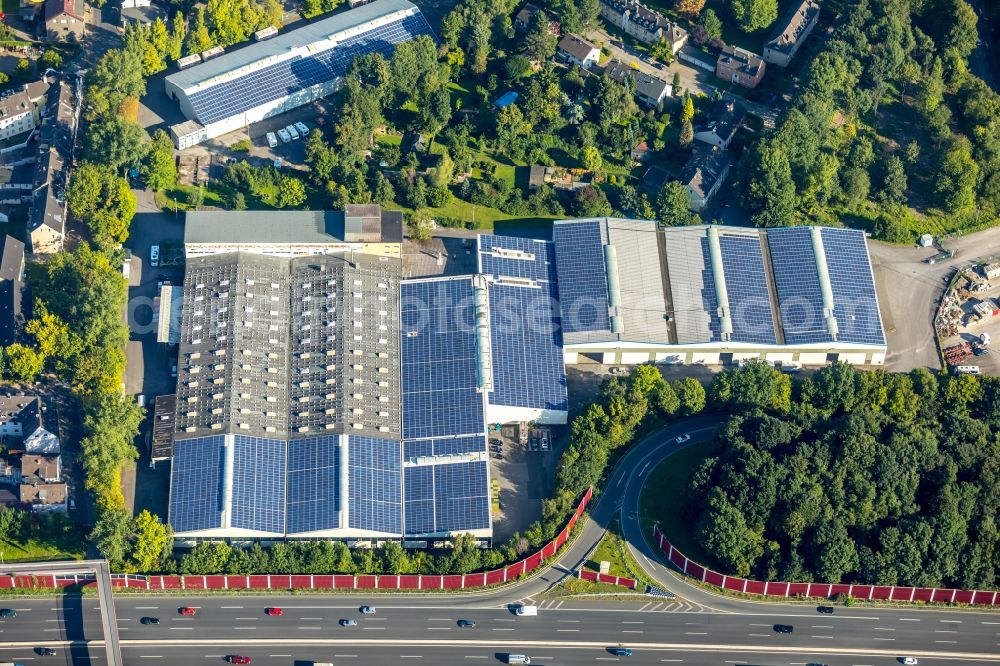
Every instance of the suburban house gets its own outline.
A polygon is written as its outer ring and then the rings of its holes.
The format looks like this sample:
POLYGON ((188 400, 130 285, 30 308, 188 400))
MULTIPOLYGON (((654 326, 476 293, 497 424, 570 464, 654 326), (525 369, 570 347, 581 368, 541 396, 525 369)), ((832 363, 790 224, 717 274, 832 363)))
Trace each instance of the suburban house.
POLYGON ((79 41, 83 39, 85 23, 85 6, 83 0, 46 0, 45 9, 45 31, 48 41, 79 41))
POLYGON ((0 98, 0 140, 4 140, 29 131, 33 130, 35 126, 34 111, 34 106, 25 89, 9 92, 0 98))
POLYGON ((635 0, 600 0, 600 15, 612 25, 625 33, 647 44, 657 43, 662 39, 670 43, 673 53, 677 53, 684 45, 688 37, 687 31, 658 13, 635 0))
POLYGON ((694 138, 698 140, 721 149, 727 149, 735 135, 746 119, 746 110, 744 106, 731 99, 717 101, 711 110, 706 121, 695 128, 694 138))
POLYGON ((58 482, 56 483, 22 483, 19 487, 19 500, 21 504, 30 506, 31 510, 37 513, 67 511, 67 487, 65 483, 58 482))
POLYGON ((646 141, 640 141, 630 152, 630 158, 634 163, 643 164, 652 158, 654 151, 651 149, 646 141))
POLYGON ((17 334, 24 322, 22 310, 22 301, 24 258, 24 243, 8 235, 0 236, 0 345, 7 346, 16 340, 17 334))
POLYGON ((60 454, 60 445, 54 413, 50 417, 50 411, 39 396, 18 395, 20 396, 0 396, 0 437, 5 442, 11 438, 18 441, 20 447, 25 453, 60 454))
POLYGON ((523 34, 527 32, 531 25, 531 21, 536 13, 542 12, 550 19, 548 25, 548 33, 555 36, 559 36, 561 29, 560 23, 556 20, 552 19, 548 12, 530 3, 526 3, 517 13, 514 18, 514 25, 515 29, 519 34, 523 34))
POLYGON ((634 68, 622 61, 615 59, 608 62, 604 69, 604 73, 619 83, 624 82, 626 78, 631 77, 635 84, 637 100, 647 107, 657 107, 663 100, 672 96, 672 86, 663 80, 634 68))
POLYGON ((727 152, 719 148, 698 145, 695 149, 692 156, 681 171, 680 180, 687 190, 691 210, 698 212, 703 211, 724 182, 730 171, 731 159, 727 152))
POLYGON ((54 412, 50 412, 40 396, 0 396, 0 441, 8 451, 0 463, 0 483, 12 486, 4 490, 13 495, 14 502, 30 506, 33 511, 65 511, 67 507, 67 488, 61 477, 61 461, 59 440, 54 412))
POLYGON ((758 55, 737 47, 727 45, 722 48, 716 63, 716 77, 751 89, 757 87, 764 75, 766 64, 758 55))
POLYGON ((578 66, 584 69, 588 69, 599 61, 600 51, 597 47, 576 35, 566 34, 558 44, 558 56, 565 61, 578 66))
POLYGON ((35 254, 53 254, 62 251, 65 230, 66 207, 64 197, 69 178, 68 173, 72 155, 76 124, 73 87, 64 80, 51 85, 43 112, 35 171, 35 175, 27 226, 31 252, 35 254))
POLYGON ((812 31, 818 22, 820 11, 820 5, 814 0, 803 0, 800 4, 792 8, 780 30, 769 39, 764 45, 763 58, 767 63, 782 67, 787 67, 801 45, 812 31))

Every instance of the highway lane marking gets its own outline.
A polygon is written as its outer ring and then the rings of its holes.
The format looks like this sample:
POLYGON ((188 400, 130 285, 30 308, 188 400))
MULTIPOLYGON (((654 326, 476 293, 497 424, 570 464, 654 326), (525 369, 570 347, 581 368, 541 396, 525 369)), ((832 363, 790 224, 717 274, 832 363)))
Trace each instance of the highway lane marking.
POLYGON ((233 629, 238 630, 255 630, 258 628, 256 627, 233 627, 233 629))
POLYGON ((768 624, 751 623, 749 626, 766 627, 770 627, 774 625, 768 624))
POLYGON ((136 609, 139 610, 146 610, 157 609, 160 607, 154 606, 137 606, 136 609))
POLYGON ((685 632, 686 635, 707 635, 708 632, 685 632))
POLYGON ((512 618, 495 618, 494 621, 501 622, 516 622, 516 620, 512 618))
POLYGON ((452 619, 450 618, 428 618, 429 621, 452 621, 452 619))
POLYGON ((644 624, 644 621, 623 621, 622 624, 644 624))
POLYGON ((833 639, 833 636, 818 635, 814 635, 810 637, 813 638, 832 639, 833 639))
POLYGON ((205 658, 221 658, 225 656, 220 654, 221 655, 205 655, 205 658))
POLYGON ((919 622, 922 620, 915 618, 899 618, 899 621, 919 622))
POLYGON ((893 628, 885 628, 877 627, 873 629, 875 630, 882 631, 894 631, 897 629, 893 628))
POLYGON ((237 617, 236 620, 241 621, 252 620, 250 621, 254 620, 259 619, 255 616, 253 617, 237 617))
POLYGON ((487 657, 483 655, 465 655, 464 658, 469 659, 486 659, 487 657))
POLYGON ((895 639, 893 638, 888 638, 876 637, 872 640, 879 641, 895 641, 895 639))
POLYGON ((420 655, 401 655, 398 657, 403 658, 422 658, 422 656, 420 655))
POLYGON ((140 655, 140 658, 163 658, 163 656, 161 655, 140 655))
POLYGON ((452 630, 452 627, 428 627, 427 630, 452 630))
POLYGON ((385 627, 362 627, 363 630, 385 630, 385 627))
POLYGON ((981 624, 986 625, 1000 625, 1000 622, 992 622, 982 621, 981 624))
POLYGON ((648 606, 652 605, 653 602, 648 602, 639 609, 638 609, 640 612, 645 610, 648 606))
POLYGON ((581 630, 577 629, 558 629, 555 631, 560 632, 578 632, 581 630))
POLYGON ((618 658, 606 657, 597 657, 594 659, 598 660, 607 661, 619 661, 619 659, 618 658))
POLYGON ((290 657, 293 655, 289 654, 271 654, 273 655, 269 655, 269 657, 290 657))
POLYGON ((493 628, 490 630, 495 631, 514 631, 514 629, 512 628, 493 628))
POLYGON ((556 622, 563 623, 579 623, 582 621, 578 620, 559 620, 556 622))
POLYGON ((811 628, 835 628, 831 625, 811 625, 811 628))
POLYGON ((54 628, 56 629, 44 629, 44 631, 49 632, 56 632, 61 630, 58 628, 54 628))
POLYGON ((959 620, 946 619, 942 619, 938 622, 945 623, 960 623, 963 621, 959 620))
POLYGON ((337 658, 357 658, 358 655, 352 654, 335 654, 334 657, 337 658))
POLYGON ((640 634, 645 633, 641 630, 622 630, 622 633, 631 633, 640 634))
POLYGON ((297 629, 302 630, 319 630, 323 628, 319 627, 297 627, 297 629))
POLYGON ((935 633, 957 633, 957 630, 935 630, 935 633))
POLYGON ((304 617, 300 619, 311 621, 321 621, 324 619, 321 617, 304 617))
POLYGON ((171 627, 168 629, 173 630, 185 630, 192 631, 195 629, 192 627, 171 627))
POLYGON ((748 635, 752 637, 768 637, 771 635, 769 634, 754 634, 752 633, 748 635))
POLYGON ((47 619, 46 622, 62 622, 65 620, 61 619, 47 619))

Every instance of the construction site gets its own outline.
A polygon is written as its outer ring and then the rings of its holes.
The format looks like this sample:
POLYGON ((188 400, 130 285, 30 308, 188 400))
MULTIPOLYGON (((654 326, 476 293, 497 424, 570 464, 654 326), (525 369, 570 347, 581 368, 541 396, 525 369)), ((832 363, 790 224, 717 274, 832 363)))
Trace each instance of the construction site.
POLYGON ((953 373, 996 374, 1000 371, 1000 362, 991 351, 991 340, 1000 333, 1000 263, 993 258, 989 261, 962 269, 955 276, 942 299, 935 321, 935 330, 945 364, 953 373))

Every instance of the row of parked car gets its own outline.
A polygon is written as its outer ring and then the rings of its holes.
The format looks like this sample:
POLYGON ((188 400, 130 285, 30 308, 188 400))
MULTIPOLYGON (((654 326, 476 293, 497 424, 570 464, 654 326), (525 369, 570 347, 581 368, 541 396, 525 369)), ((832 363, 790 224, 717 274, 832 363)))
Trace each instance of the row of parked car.
POLYGON ((282 143, 287 143, 309 135, 310 129, 304 122, 297 122, 274 132, 268 132, 265 137, 270 148, 274 148, 278 146, 279 138, 282 143))

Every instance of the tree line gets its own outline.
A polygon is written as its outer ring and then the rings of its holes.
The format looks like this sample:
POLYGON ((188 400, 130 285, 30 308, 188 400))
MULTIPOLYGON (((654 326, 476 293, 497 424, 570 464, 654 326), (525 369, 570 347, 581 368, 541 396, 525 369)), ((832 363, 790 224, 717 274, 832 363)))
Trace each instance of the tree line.
POLYGON ((1000 582, 1000 532, 997 525, 1000 501, 1000 378, 935 374, 921 368, 910 373, 864 372, 838 362, 793 385, 787 376, 760 362, 716 375, 709 389, 711 407, 728 414, 718 434, 721 451, 703 461, 694 473, 682 511, 714 565, 725 573, 768 580, 994 589, 1000 582))

